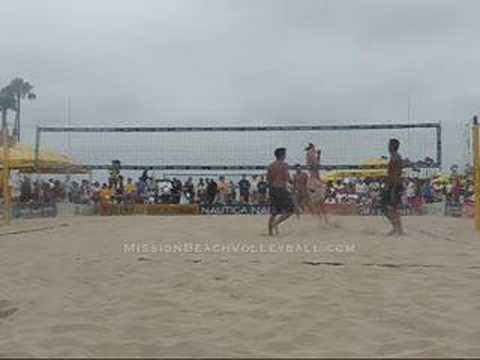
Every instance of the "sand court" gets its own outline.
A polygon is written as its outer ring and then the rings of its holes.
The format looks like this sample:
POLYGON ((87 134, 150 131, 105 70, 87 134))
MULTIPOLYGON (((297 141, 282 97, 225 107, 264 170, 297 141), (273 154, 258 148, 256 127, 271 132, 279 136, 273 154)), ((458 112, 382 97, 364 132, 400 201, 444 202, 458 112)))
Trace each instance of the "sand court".
POLYGON ((1 281, 0 292, 0 355, 5 356, 257 356, 471 356, 479 353, 480 287, 480 240, 470 220, 440 217, 405 217, 406 236, 402 238, 384 238, 389 227, 382 217, 333 217, 336 226, 326 228, 310 217, 292 219, 281 228, 281 234, 273 238, 266 236, 266 218, 261 216, 191 216, 173 217, 136 216, 132 217, 82 217, 25 221, 0 230, 1 281))

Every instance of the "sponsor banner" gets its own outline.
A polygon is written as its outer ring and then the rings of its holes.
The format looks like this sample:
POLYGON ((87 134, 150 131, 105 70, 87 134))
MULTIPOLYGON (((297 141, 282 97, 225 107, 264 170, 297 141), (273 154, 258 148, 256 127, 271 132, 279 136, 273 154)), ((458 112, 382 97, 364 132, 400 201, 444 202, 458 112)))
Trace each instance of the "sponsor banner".
POLYGON ((199 211, 198 205, 189 205, 167 204, 100 204, 98 213, 101 215, 197 215, 199 211))
POLYGON ((50 204, 17 204, 12 207, 12 217, 15 218, 31 219, 32 218, 56 217, 58 213, 56 203, 50 204))
MULTIPOLYGON (((364 216, 383 216, 384 212, 382 208, 378 207, 366 206, 359 206, 358 209, 358 214, 364 216)), ((401 216, 423 215, 425 214, 425 210, 423 206, 418 207, 402 206, 401 206, 399 210, 401 216)))
POLYGON ((138 204, 133 206, 135 214, 160 215, 199 215, 199 209, 198 205, 190 205, 168 204, 148 204, 146 205, 138 204))
POLYGON ((343 215, 358 215, 359 213, 359 209, 357 205, 355 204, 325 204, 325 208, 328 214, 343 215))
MULTIPOLYGON (((270 212, 270 205, 266 204, 262 205, 258 204, 244 204, 224 205, 217 204, 213 205, 200 205, 200 214, 205 215, 268 215, 270 212)), ((340 215, 358 215, 358 210, 356 205, 348 204, 327 204, 325 207, 328 213, 340 215)))
MULTIPOLYGON (((223 205, 218 204, 214 205, 200 205, 200 215, 268 215, 270 212, 270 205, 264 205, 243 204, 227 205, 223 205)), ((383 215, 382 210, 378 208, 357 206, 356 204, 326 204, 325 208, 328 214, 341 215, 359 215, 368 216, 383 215)), ((419 215, 423 213, 422 208, 415 208, 405 207, 400 209, 400 211, 403 216, 408 215, 419 215)))
MULTIPOLYGON (((245 204, 223 205, 219 204, 211 205, 144 204, 104 204, 99 206, 97 213, 101 215, 198 215, 268 215, 271 207, 267 204, 245 204)), ((403 206, 399 209, 402 216, 423 215, 441 215, 457 217, 474 217, 474 207, 473 203, 442 203, 425 204, 415 207, 403 206)), ((325 207, 328 214, 342 215, 383 216, 383 210, 377 207, 357 205, 355 204, 326 204, 325 207)), ((14 209, 14 216, 19 217, 34 217, 57 216, 57 207, 51 205, 39 208, 25 207, 21 209, 14 209)), ((85 211, 80 211, 75 207, 75 215, 93 214, 93 210, 85 211)))
POLYGON ((234 205, 200 205, 200 214, 205 215, 265 215, 269 214, 270 210, 270 205, 246 204, 236 204, 234 205))

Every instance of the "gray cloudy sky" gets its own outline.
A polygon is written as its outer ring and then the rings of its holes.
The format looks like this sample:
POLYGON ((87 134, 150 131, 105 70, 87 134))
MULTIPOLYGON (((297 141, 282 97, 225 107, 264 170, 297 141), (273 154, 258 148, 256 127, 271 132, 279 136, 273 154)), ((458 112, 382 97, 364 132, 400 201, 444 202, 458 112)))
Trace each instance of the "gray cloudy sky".
POLYGON ((242 124, 389 122, 407 122, 409 93, 411 98, 411 121, 441 121, 445 125, 446 164, 462 160, 463 123, 479 110, 478 96, 480 55, 479 38, 480 1, 438 0, 290 0, 242 0, 228 1, 206 0, 94 0, 39 0, 10 1, 2 0, 0 30, 0 85, 17 76, 22 76, 34 84, 39 99, 25 106, 24 126, 31 129, 37 124, 65 124, 67 97, 71 98, 71 124, 98 125, 242 124))

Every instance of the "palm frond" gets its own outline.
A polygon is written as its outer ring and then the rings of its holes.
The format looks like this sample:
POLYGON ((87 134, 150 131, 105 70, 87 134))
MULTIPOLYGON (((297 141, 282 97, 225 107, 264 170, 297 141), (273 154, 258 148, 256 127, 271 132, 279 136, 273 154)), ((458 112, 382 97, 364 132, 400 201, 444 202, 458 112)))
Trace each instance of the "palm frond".
POLYGON ((14 96, 10 93, 4 90, 0 91, 0 109, 3 110, 15 110, 16 108, 16 102, 14 96))

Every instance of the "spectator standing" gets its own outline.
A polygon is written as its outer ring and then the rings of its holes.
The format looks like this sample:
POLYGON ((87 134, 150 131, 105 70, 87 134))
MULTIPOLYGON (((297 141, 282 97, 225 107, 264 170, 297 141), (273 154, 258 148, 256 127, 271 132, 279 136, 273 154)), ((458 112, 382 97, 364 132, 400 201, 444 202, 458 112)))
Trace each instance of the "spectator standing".
POLYGON ((217 183, 212 179, 210 179, 207 185, 207 201, 209 205, 211 205, 215 203, 217 195, 218 187, 217 183))
POLYGON ((146 197, 147 190, 147 186, 146 181, 144 177, 140 177, 137 184, 137 195, 140 200, 141 198, 143 202, 144 201, 146 197))
POLYGON ((225 204, 225 197, 228 191, 228 185, 226 182, 225 176, 220 176, 217 188, 218 200, 219 203, 224 204, 225 204))
POLYGON ((416 188, 415 184, 412 180, 408 180, 408 181, 405 193, 406 195, 406 200, 409 207, 413 209, 414 205, 416 194, 416 188))
POLYGON ((174 198, 172 194, 174 190, 174 182, 164 177, 158 182, 158 197, 157 201, 161 203, 168 203, 173 202, 172 198, 174 198))
POLYGON ((258 184, 260 180, 256 174, 255 174, 251 176, 250 187, 249 193, 251 193, 251 199, 248 199, 252 202, 258 202, 258 184))
POLYGON ((462 191, 461 188, 460 182, 458 178, 454 178, 452 182, 451 189, 450 191, 451 195, 450 194, 451 201, 456 203, 460 202, 461 194, 462 191))
POLYGON ((185 183, 183 188, 185 199, 186 197, 186 201, 188 204, 192 204, 194 202, 195 198, 195 190, 193 181, 192 177, 189 177, 185 183))
POLYGON ((250 203, 249 202, 250 190, 251 185, 246 176, 244 174, 238 184, 239 188, 240 198, 241 203, 246 204, 250 203))
POLYGON ((236 202, 237 201, 237 197, 236 186, 235 184, 232 180, 228 182, 228 203, 231 204, 236 202))
POLYGON ((433 193, 433 188, 431 183, 430 180, 426 180, 423 185, 422 190, 422 195, 426 203, 432 203, 434 198, 433 193))
POLYGON ((132 178, 128 178, 124 189, 126 201, 128 203, 134 203, 136 199, 137 195, 137 188, 133 182, 132 178))
POLYGON ((112 199, 113 191, 105 182, 103 185, 102 183, 102 187, 99 194, 100 200, 100 205, 99 209, 100 211, 100 215, 106 215, 108 214, 109 204, 110 204, 112 199))
POLYGON ((181 199, 182 188, 183 188, 181 180, 176 178, 173 178, 172 181, 172 189, 171 193, 172 201, 174 204, 179 204, 181 199))
POLYGON ((201 204, 205 203, 206 201, 206 185, 204 182, 203 178, 200 178, 198 183, 197 186, 197 201, 201 204))
POLYGON ((267 202, 268 184, 266 181, 264 176, 262 175, 260 178, 260 180, 257 185, 258 199, 258 203, 263 205, 264 204, 267 202))
POLYGON ((68 199, 71 203, 76 204, 80 204, 81 202, 81 189, 79 185, 76 181, 72 181, 71 185, 70 192, 68 195, 68 199))
POLYGON ((22 181, 20 187, 20 202, 29 202, 32 198, 32 186, 30 178, 27 176, 25 176, 22 181))
POLYGON ((32 198, 33 202, 38 203, 42 202, 42 185, 38 179, 37 181, 35 181, 33 185, 32 198))

